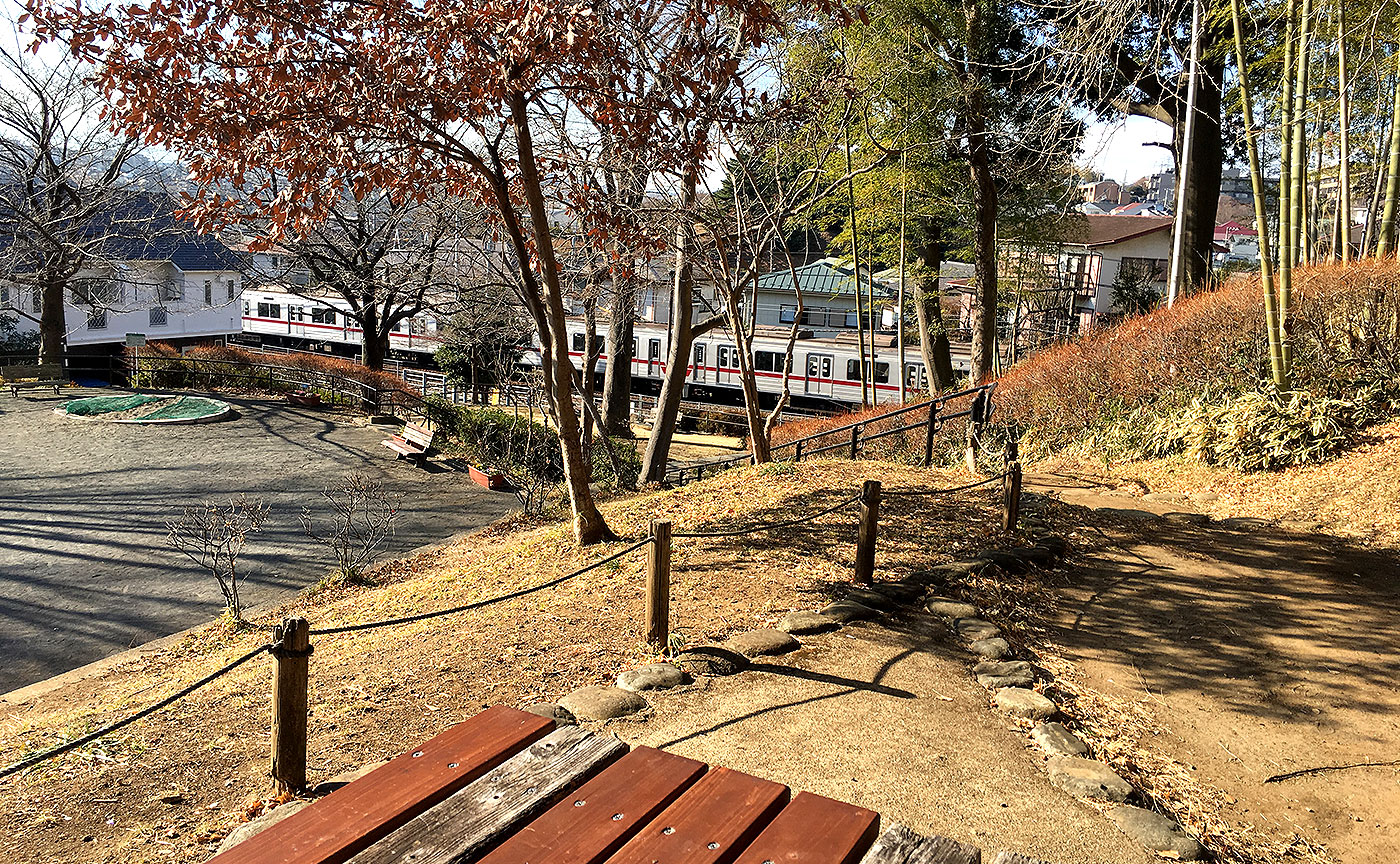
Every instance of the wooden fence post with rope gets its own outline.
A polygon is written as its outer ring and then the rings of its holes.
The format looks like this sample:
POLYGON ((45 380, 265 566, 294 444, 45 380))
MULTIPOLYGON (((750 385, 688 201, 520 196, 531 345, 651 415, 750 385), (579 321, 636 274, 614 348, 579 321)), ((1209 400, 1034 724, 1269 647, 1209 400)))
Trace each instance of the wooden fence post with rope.
POLYGON ((665 649, 669 640, 670 572, 671 556, 672 524, 669 520, 653 520, 651 524, 652 541, 648 551, 648 568, 645 597, 646 608, 645 619, 646 640, 654 646, 665 649))
POLYGON ((923 463, 923 467, 927 468, 931 467, 934 448, 934 440, 936 435, 939 406, 939 399, 935 397, 929 400, 929 413, 927 421, 923 463))
POLYGON ((855 584, 869 584, 873 583, 875 555, 878 533, 878 525, 881 485, 879 480, 865 480, 862 485, 860 500, 860 518, 854 577, 855 584))
POLYGON ((309 624, 303 617, 288 617, 274 629, 274 645, 270 650, 275 660, 272 691, 271 772, 279 793, 298 792, 306 786, 309 657, 312 651, 309 641, 309 624))

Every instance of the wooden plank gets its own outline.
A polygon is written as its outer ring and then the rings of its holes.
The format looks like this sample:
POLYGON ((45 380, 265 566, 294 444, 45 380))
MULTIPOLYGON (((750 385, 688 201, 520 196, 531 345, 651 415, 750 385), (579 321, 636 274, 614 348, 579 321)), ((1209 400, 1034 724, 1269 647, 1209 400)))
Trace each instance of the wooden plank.
POLYGON ((870 847, 878 834, 879 813, 807 792, 800 792, 794 798, 741 854, 734 864, 855 864, 870 847))
POLYGON ((518 710, 497 705, 446 731, 211 860, 220 864, 340 864, 497 766, 553 729, 554 721, 518 710))
POLYGON ((1049 862, 1024 856, 1017 853, 1004 850, 1000 852, 995 860, 994 864, 1049 864, 1049 862))
POLYGON ((715 768, 710 771, 608 860, 608 864, 731 864, 741 851, 752 842, 788 802, 790 796, 786 786, 725 768, 715 768))
POLYGON ((897 823, 891 825, 882 833, 862 860, 860 864, 981 864, 981 850, 940 836, 925 837, 914 832, 905 826, 897 823))
POLYGON ((479 861, 483 864, 600 864, 702 777, 707 767, 702 763, 647 747, 639 747, 628 753, 582 787, 510 837, 479 861))
POLYGON ((351 864, 440 864, 473 860, 492 845, 610 763, 627 752, 627 746, 612 736, 591 733, 575 725, 560 728, 351 859, 351 864))

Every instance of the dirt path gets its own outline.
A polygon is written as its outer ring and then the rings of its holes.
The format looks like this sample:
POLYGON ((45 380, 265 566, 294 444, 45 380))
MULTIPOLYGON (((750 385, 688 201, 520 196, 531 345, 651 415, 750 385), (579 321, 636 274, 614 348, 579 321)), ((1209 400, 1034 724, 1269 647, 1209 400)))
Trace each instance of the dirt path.
POLYGON ((988 695, 969 678, 967 654, 953 647, 943 625, 925 615, 912 615, 893 623, 852 624, 833 634, 801 637, 805 647, 784 657, 761 660, 756 669, 651 698, 656 714, 646 722, 614 724, 613 730, 623 739, 747 771, 802 789, 863 805, 923 832, 939 834, 981 847, 988 862, 1003 848, 1062 864, 1143 864, 1155 860, 1093 809, 1050 786, 1024 734, 1012 721, 988 708, 988 695))
POLYGON ((1058 486, 1063 501, 1100 508, 1085 521, 1113 541, 1066 576, 1058 615, 1048 636, 1080 670, 1087 686, 1147 714, 1156 730, 1131 743, 1148 758, 1178 763, 1204 786, 1220 790, 1217 818, 1284 843, 1295 836, 1322 845, 1343 864, 1400 861, 1400 766, 1353 768, 1267 783, 1270 776, 1308 768, 1400 759, 1400 570, 1392 556, 1321 537, 1254 528, 1234 530, 1154 518, 1174 506, 1103 494, 1064 479, 1040 477, 1040 483, 1058 486))

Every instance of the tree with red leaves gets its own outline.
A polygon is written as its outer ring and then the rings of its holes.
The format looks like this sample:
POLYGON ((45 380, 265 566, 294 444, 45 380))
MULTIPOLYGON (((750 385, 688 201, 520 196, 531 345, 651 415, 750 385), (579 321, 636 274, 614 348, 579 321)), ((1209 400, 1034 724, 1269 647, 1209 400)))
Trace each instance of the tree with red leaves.
MULTIPOLYGON (((28 11, 44 40, 58 40, 95 65, 94 81, 109 98, 113 125, 173 151, 188 163, 198 191, 188 212, 206 231, 244 223, 265 226, 265 242, 323 219, 347 187, 358 197, 377 189, 409 201, 432 188, 487 205, 516 256, 520 299, 539 332, 546 390, 557 423, 578 542, 593 543, 613 537, 590 495, 568 352, 565 299, 552 225, 567 218, 602 244, 624 228, 593 216, 586 195, 551 207, 552 176, 561 166, 549 130, 565 127, 572 134, 606 134, 614 147, 626 148, 654 168, 682 174, 696 171, 714 144, 688 121, 712 109, 717 88, 744 90, 739 59, 763 44, 782 24, 775 8, 752 0, 483 0, 466 4, 437 0, 316 0, 158 0, 112 4, 67 0, 29 0, 28 11), (267 174, 284 178, 284 188, 256 212, 217 191, 267 174), (626 72, 636 52, 645 52, 648 64, 666 71, 669 87, 635 91, 626 72)), ((707 115, 704 129, 727 120, 707 115)))

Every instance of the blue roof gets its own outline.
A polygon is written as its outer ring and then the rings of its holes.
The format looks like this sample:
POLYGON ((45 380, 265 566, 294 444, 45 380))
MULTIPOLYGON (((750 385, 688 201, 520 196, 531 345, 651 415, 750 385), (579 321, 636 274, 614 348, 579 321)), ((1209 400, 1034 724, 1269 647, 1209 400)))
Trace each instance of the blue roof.
MULTIPOLYGON (((757 289, 789 293, 793 291, 793 278, 794 272, 803 295, 807 297, 854 295, 857 287, 853 268, 837 259, 827 258, 792 270, 784 269, 774 270, 759 276, 757 289)), ((876 292, 887 292, 887 288, 876 282, 876 292)), ((866 267, 862 267, 862 284, 869 272, 866 267)), ((860 289, 866 289, 863 283, 860 289)))

